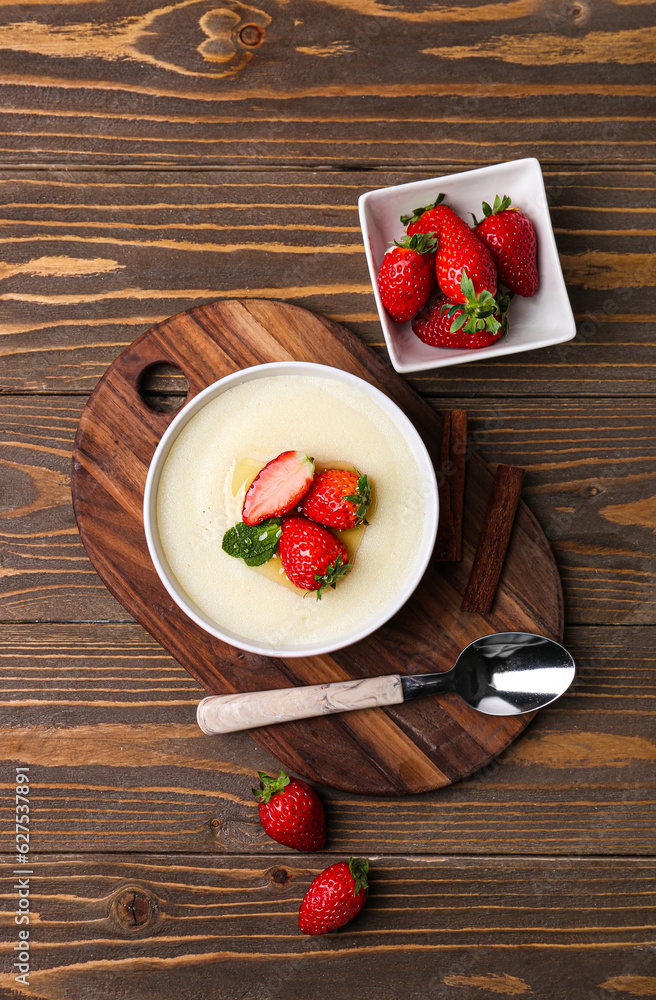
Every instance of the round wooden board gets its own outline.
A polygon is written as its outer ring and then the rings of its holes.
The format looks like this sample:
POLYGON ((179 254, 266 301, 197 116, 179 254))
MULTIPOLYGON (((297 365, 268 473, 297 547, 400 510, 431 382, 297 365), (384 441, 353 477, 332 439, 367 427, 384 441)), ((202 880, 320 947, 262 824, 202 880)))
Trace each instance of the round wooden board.
MULTIPOLYGON (((245 691, 393 673, 431 672, 450 668, 461 649, 477 637, 497 631, 524 630, 563 639, 562 587, 548 542, 533 515, 521 502, 493 611, 485 616, 463 614, 460 608, 493 479, 493 472, 475 452, 468 461, 462 562, 432 563, 414 596, 388 624, 364 641, 323 657, 281 659, 260 657, 235 649, 206 634, 177 608, 159 581, 148 554, 142 525, 142 498, 148 466, 160 438, 173 415, 153 411, 138 393, 141 376, 150 366, 161 363, 177 365, 187 377, 190 397, 226 374, 251 365, 280 360, 302 360, 337 366, 372 382, 393 398, 416 425, 437 465, 441 434, 441 419, 395 372, 345 328, 307 310, 270 300, 226 300, 199 307, 159 323, 123 352, 106 372, 88 401, 77 433, 73 458, 73 502, 80 534, 93 565, 113 595, 211 694, 245 691)), ((455 782, 490 762, 524 730, 531 716, 493 718, 472 711, 455 694, 416 700, 389 709, 373 709, 253 730, 253 737, 290 769, 319 782, 351 792, 396 795, 426 791, 455 782)))

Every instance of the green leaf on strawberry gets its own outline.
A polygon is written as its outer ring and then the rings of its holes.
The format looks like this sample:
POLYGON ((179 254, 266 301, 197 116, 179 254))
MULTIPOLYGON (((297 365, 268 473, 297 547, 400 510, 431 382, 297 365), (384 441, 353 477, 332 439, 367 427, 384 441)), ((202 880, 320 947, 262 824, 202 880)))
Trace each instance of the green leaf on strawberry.
POLYGON ((439 193, 435 201, 429 205, 413 209, 411 214, 409 215, 400 216, 400 221, 405 225, 411 224, 418 221, 423 214, 435 208, 441 204, 445 197, 445 193, 439 193))
MULTIPOLYGON (((494 215, 506 210, 510 207, 512 200, 509 196, 505 195, 502 197, 496 195, 492 208, 487 202, 483 201, 482 204, 484 218, 489 218, 494 215)), ((474 225, 480 225, 474 213, 469 212, 474 221, 474 225)))
POLYGON ((368 890, 368 878, 369 864, 367 860, 363 858, 357 858, 355 859, 351 856, 349 860, 349 869, 354 880, 354 897, 357 896, 361 889, 368 890))
POLYGON ((343 564, 341 555, 337 555, 334 563, 330 563, 323 574, 319 573, 314 573, 314 578, 320 585, 316 593, 317 600, 321 599, 323 590, 329 587, 335 590, 337 582, 352 568, 352 563, 343 564))
POLYGON ((279 792, 284 792, 285 788, 290 784, 290 779, 281 768, 278 777, 274 778, 263 772, 258 771, 258 775, 260 779, 259 789, 253 788, 251 790, 257 801, 266 804, 268 803, 273 795, 279 792))
POLYGON ((455 318, 451 324, 450 328, 450 332, 455 332, 463 327, 469 321, 466 313, 462 313, 457 317, 455 318))
POLYGON ((467 333, 476 333, 484 330, 488 333, 495 334, 502 328, 504 318, 501 313, 498 299, 488 291, 483 289, 477 297, 474 285, 467 272, 464 268, 461 277, 460 287, 466 299, 465 305, 459 304, 449 307, 446 303, 442 308, 443 312, 448 310, 450 316, 456 315, 450 328, 452 333, 462 329, 467 333))
POLYGON ((369 523, 366 519, 366 514, 371 502, 371 488, 366 474, 360 475, 357 469, 359 476, 356 492, 352 494, 344 496, 344 499, 357 505, 356 513, 357 521, 357 528, 361 524, 368 525, 369 523))
POLYGON ((266 563, 275 553, 282 530, 281 518, 270 518, 257 525, 250 526, 241 521, 226 532, 223 538, 222 547, 225 552, 234 557, 244 559, 246 565, 253 567, 266 563))
POLYGON ((506 337, 508 330, 507 310, 514 293, 498 291, 494 297, 489 291, 482 291, 476 300, 472 282, 464 269, 461 281, 462 292, 467 296, 466 304, 444 302, 440 310, 453 320, 450 329, 451 334, 461 330, 466 333, 474 334, 484 332, 495 335, 500 331, 506 337))
POLYGON ((391 245, 392 248, 396 246, 400 248, 412 250, 419 254, 429 254, 435 252, 438 242, 435 233, 428 233, 424 234, 415 234, 410 237, 406 236, 400 241, 395 240, 391 245))

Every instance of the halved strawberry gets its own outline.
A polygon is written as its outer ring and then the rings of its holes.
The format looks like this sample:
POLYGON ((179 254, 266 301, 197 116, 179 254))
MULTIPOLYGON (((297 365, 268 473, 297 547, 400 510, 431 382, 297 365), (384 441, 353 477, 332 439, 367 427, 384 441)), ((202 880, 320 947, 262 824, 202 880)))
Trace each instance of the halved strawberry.
POLYGON ((312 483, 314 475, 314 460, 301 452, 295 451, 286 451, 277 456, 262 469, 247 491, 242 510, 242 519, 246 525, 257 525, 268 518, 282 516, 292 509, 308 491, 312 483))

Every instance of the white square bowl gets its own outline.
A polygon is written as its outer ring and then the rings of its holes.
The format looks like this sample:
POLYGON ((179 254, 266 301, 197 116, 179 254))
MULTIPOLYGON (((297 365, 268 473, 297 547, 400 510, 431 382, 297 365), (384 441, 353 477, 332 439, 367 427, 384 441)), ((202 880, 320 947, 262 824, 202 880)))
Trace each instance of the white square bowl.
POLYGON ((366 192, 359 199, 359 216, 374 295, 386 343, 393 366, 400 373, 422 371, 517 353, 566 342, 574 338, 576 327, 560 265, 549 213, 541 168, 537 158, 526 158, 436 178, 423 180, 366 192), (483 200, 491 204, 497 194, 510 196, 514 207, 521 209, 533 224, 537 237, 539 287, 536 295, 530 298, 515 296, 509 307, 509 334, 488 347, 481 349, 443 349, 424 344, 413 332, 410 323, 395 323, 385 310, 378 291, 377 276, 384 254, 391 242, 404 236, 404 228, 399 216, 409 214, 417 206, 431 203, 441 191, 446 195, 445 202, 469 222, 469 211, 482 218, 481 204, 483 200))

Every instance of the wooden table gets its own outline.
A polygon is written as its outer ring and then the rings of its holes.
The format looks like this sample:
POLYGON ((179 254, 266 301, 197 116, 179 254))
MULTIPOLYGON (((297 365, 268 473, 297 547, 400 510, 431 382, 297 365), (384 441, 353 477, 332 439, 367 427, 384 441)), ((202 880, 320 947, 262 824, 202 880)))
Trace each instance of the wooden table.
MULTIPOLYGON (((408 0, 258 0, 260 8, 229 0, 185 0, 157 8, 150 0, 34 0, 17 6, 3 0, 0 10, 2 248, 0 254, 2 476, 0 544, 3 698, 5 921, 0 995, 54 998, 334 998, 431 1000, 522 995, 564 999, 656 996, 654 912, 654 534, 656 523, 654 313, 654 3, 636 0, 413 3, 408 0), (280 848, 263 835, 249 790, 256 770, 277 766, 246 734, 209 740, 195 726, 198 685, 131 620, 95 576, 77 536, 70 503, 69 468, 73 435, 90 389, 122 348, 161 317, 219 297, 245 295, 285 299, 339 319, 384 355, 358 227, 356 197, 369 188, 534 154, 544 167, 557 243, 580 331, 575 341, 557 348, 418 375, 408 381, 439 410, 467 408, 473 441, 487 460, 526 467, 524 497, 548 532, 564 582, 569 646, 580 664, 576 687, 491 766, 456 787, 405 800, 364 799, 324 790, 330 834, 324 855, 306 857, 280 848), (364 915, 334 936, 304 939, 295 925, 299 901, 315 872, 352 852, 372 858, 372 893, 364 915), (17 895, 13 801, 15 765, 29 765, 31 796, 31 966, 28 988, 14 982, 17 895)), ((178 405, 184 388, 173 373, 162 372, 147 387, 153 405, 178 405)))

